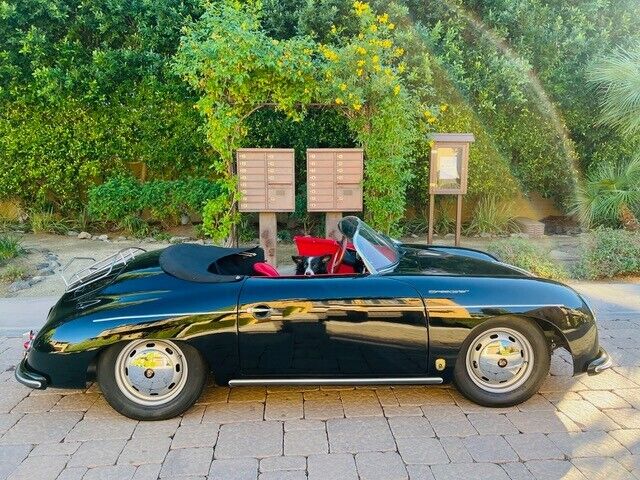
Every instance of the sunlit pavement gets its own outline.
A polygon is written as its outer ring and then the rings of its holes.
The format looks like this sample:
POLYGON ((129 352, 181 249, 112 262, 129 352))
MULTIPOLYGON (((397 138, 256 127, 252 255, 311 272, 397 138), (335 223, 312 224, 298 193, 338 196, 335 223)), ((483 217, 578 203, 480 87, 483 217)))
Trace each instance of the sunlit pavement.
POLYGON ((12 372, 21 355, 21 339, 12 335, 17 328, 28 327, 29 317, 16 326, 5 319, 0 328, 0 403, 0 479, 154 479, 158 478, 263 479, 494 479, 599 479, 640 478, 640 284, 576 284, 598 313, 601 343, 608 350, 617 366, 600 376, 571 378, 570 358, 564 351, 553 355, 551 374, 537 395, 521 406, 498 410, 480 407, 465 400, 452 388, 429 387, 332 389, 304 388, 208 388, 197 405, 180 418, 161 422, 138 422, 119 416, 106 404, 95 385, 85 390, 55 390, 33 391, 16 383, 12 372))

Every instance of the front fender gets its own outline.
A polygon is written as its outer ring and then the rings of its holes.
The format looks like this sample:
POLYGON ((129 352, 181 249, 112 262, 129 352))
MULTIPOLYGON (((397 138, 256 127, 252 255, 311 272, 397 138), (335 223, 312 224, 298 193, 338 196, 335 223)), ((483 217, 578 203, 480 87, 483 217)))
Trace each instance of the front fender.
POLYGON ((430 374, 441 375, 446 380, 450 379, 461 347, 471 330, 488 319, 502 317, 516 321, 523 318, 534 319, 544 330, 554 333, 559 339, 561 346, 565 346, 573 356, 574 374, 586 371, 590 361, 597 357, 599 349, 597 329, 594 316, 586 303, 579 294, 569 287, 560 283, 532 277, 504 277, 431 275, 427 276, 407 276, 402 279, 415 286, 423 297, 429 318, 429 356, 430 374), (446 367, 443 371, 435 371, 435 361, 444 358, 446 367))
POLYGON ((47 321, 36 337, 26 359, 28 367, 44 375, 50 386, 82 388, 87 382, 87 370, 102 349, 121 341, 143 338, 164 338, 188 342, 198 349, 216 372, 237 367, 237 299, 242 282, 209 284, 188 282, 168 275, 158 268, 149 268, 144 271, 123 273, 117 280, 101 290, 85 295, 65 294, 51 310, 47 321))

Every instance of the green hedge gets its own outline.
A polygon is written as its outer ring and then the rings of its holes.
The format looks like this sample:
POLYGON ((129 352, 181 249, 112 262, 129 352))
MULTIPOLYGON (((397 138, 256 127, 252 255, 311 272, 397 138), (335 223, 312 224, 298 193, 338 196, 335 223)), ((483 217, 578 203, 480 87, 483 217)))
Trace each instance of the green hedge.
POLYGON ((608 278, 626 276, 640 276, 640 233, 606 228, 601 228, 590 233, 582 241, 580 252, 581 259, 576 268, 576 276, 581 278, 592 279, 608 278))
POLYGON ((202 178, 183 180, 140 182, 130 177, 115 177, 98 186, 91 188, 89 192, 89 214, 96 220, 120 223, 132 217, 141 217, 147 214, 151 219, 163 222, 176 220, 181 213, 199 213, 207 200, 218 197, 221 193, 221 188, 217 182, 202 178))

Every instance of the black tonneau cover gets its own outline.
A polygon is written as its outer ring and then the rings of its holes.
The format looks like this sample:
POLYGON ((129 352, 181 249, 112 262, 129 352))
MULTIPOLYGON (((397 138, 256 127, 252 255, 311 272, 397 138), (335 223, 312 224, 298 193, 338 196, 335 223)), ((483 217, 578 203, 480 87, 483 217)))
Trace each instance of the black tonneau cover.
POLYGON ((178 244, 166 248, 159 257, 159 264, 166 273, 178 278, 192 282, 211 283, 230 282, 240 280, 245 276, 253 274, 253 264, 264 261, 264 251, 259 247, 229 248, 191 244, 178 244))

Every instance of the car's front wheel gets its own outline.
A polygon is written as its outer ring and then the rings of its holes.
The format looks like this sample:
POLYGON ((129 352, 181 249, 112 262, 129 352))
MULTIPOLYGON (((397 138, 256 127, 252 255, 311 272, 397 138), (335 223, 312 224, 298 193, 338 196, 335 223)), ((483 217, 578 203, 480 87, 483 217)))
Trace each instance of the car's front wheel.
POLYGON ((535 394, 549 372, 550 362, 550 352, 544 333, 536 323, 527 319, 512 318, 488 320, 472 330, 463 344, 455 365, 454 378, 457 387, 464 396, 481 405, 493 407, 507 407, 523 402, 535 394))
POLYGON ((143 339, 113 345, 100 355, 97 367, 97 380, 108 403, 117 411, 125 416, 139 420, 160 420, 170 418, 181 414, 193 405, 199 397, 207 380, 208 370, 206 363, 198 351, 188 344, 156 339, 143 339))

